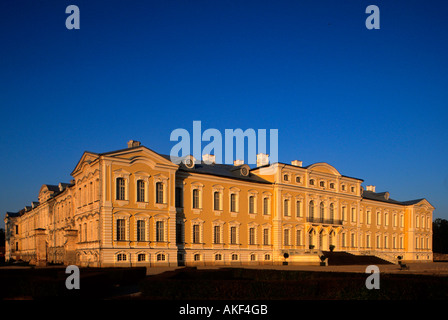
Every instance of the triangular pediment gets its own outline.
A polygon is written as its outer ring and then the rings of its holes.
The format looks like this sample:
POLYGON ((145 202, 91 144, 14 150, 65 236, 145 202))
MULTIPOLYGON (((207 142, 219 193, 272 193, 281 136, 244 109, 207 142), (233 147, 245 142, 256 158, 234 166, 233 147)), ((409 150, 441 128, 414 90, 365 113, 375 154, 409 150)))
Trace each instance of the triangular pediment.
POLYGON ((165 157, 150 149, 144 146, 139 146, 141 147, 124 149, 112 152, 101 154, 101 156, 105 156, 108 158, 114 158, 127 161, 131 164, 142 162, 142 163, 146 163, 152 167, 159 165, 177 168, 178 166, 165 157))
POLYGON ((74 176, 78 173, 81 172, 84 165, 88 165, 89 164, 97 159, 99 155, 95 153, 91 152, 85 151, 72 172, 71 175, 74 176))

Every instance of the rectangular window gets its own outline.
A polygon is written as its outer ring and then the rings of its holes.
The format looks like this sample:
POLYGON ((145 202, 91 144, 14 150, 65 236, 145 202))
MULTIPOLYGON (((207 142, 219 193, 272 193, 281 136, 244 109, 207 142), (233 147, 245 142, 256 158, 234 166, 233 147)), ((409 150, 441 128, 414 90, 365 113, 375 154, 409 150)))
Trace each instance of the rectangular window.
POLYGON ((263 245, 269 245, 269 229, 263 229, 263 245))
POLYGON ((214 210, 216 211, 220 210, 221 206, 220 205, 220 193, 218 192, 214 192, 214 210))
POLYGON ((138 180, 137 183, 137 202, 145 202, 145 182, 142 180, 138 180))
POLYGON ((268 215, 269 213, 269 200, 266 196, 264 199, 263 197, 263 213, 264 215, 268 215))
POLYGON ((161 182, 157 182, 156 185, 156 203, 162 204, 163 202, 164 204, 164 192, 163 183, 161 182))
POLYGON ((221 242, 221 227, 219 226, 214 226, 214 244, 220 244, 221 242))
POLYGON ((255 213, 255 198, 254 196, 250 196, 249 199, 249 213, 251 214, 255 213))
POLYGON ((236 201, 236 194, 231 194, 231 206, 230 211, 233 212, 237 212, 236 201))
POLYGON ((116 200, 125 200, 125 182, 124 178, 117 178, 116 181, 116 200))
POLYGON ((195 209, 199 209, 199 189, 193 189, 193 197, 192 202, 194 210, 195 209))
POLYGON ((117 219, 116 222, 116 236, 117 241, 120 241, 125 240, 125 233, 126 229, 125 228, 125 220, 123 219, 117 219))
POLYGON ((290 243, 290 231, 289 229, 285 229, 284 232, 284 245, 289 245, 290 243))
POLYGON ((230 243, 233 244, 237 244, 237 228, 233 226, 230 229, 230 243))
POLYGON ((162 221, 157 221, 156 224, 156 241, 159 242, 164 242, 164 222, 162 221))
POLYGON ((137 220, 137 241, 145 241, 145 229, 146 231, 145 225, 145 221, 143 220, 137 220))
POLYGON ((250 245, 254 245, 255 243, 255 228, 250 228, 249 231, 249 243, 250 245))
POLYGON ((296 204, 296 217, 302 217, 301 205, 301 201, 297 201, 296 204))
POLYGON ((196 224, 197 225, 193 225, 193 243, 197 244, 200 243, 200 226, 196 224))
POLYGON ((290 200, 286 199, 284 201, 284 216, 289 216, 289 201, 290 200))
POLYGON ((302 235, 301 230, 297 230, 296 233, 296 245, 298 246, 302 245, 302 239, 301 241, 302 235))

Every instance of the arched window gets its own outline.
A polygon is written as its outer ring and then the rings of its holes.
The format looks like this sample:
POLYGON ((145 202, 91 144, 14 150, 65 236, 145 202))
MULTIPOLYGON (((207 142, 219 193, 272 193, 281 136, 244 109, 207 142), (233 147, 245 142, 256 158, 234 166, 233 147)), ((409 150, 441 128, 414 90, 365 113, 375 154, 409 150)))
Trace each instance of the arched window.
POLYGON ((311 200, 309 203, 309 216, 310 218, 314 218, 314 201, 311 200))

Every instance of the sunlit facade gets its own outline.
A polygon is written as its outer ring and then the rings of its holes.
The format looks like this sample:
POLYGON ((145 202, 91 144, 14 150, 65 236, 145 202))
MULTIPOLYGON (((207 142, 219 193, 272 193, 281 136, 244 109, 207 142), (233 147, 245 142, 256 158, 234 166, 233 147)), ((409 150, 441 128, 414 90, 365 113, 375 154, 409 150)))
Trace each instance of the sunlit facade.
POLYGON ((71 173, 72 182, 41 186, 37 200, 17 213, 6 212, 6 259, 21 259, 37 265, 57 264, 61 263, 95 267, 122 266, 231 265, 268 264, 319 264, 322 252, 330 250, 347 252, 357 255, 374 255, 393 262, 400 256, 407 261, 432 261, 432 215, 434 208, 427 200, 396 201, 390 198, 388 192, 376 192, 374 186, 361 187, 363 180, 343 175, 326 162, 303 166, 301 161, 268 164, 268 155, 258 154, 257 167, 251 168, 238 160, 232 165, 215 164, 212 155, 206 155, 208 165, 189 156, 180 164, 173 163, 168 156, 159 154, 131 139, 126 149, 103 153, 85 152, 71 173))

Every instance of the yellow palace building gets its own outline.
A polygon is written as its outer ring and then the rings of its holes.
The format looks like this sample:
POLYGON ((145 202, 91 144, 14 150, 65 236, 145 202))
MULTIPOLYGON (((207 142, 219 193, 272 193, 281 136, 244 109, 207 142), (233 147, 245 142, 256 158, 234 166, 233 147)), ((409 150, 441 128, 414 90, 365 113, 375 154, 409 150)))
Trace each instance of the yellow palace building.
POLYGON ((257 166, 252 168, 238 160, 232 165, 214 163, 214 155, 206 155, 198 162, 191 156, 185 157, 180 164, 174 164, 168 156, 159 154, 131 139, 125 149, 103 153, 85 152, 71 173, 72 181, 56 185, 42 185, 37 200, 18 212, 7 212, 5 216, 6 236, 6 260, 21 259, 36 265, 59 263, 98 267, 123 266, 232 265, 268 264, 319 264, 322 252, 330 250, 346 252, 356 255, 373 255, 392 262, 400 256, 406 261, 432 261, 432 215, 434 208, 426 199, 406 201, 393 200, 387 192, 376 192, 374 186, 361 187, 364 180, 343 175, 326 162, 303 166, 301 161, 269 164, 268 154, 257 154, 257 166))

